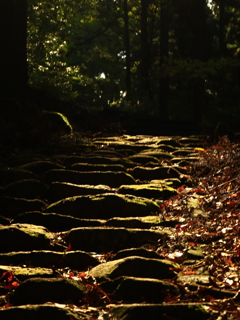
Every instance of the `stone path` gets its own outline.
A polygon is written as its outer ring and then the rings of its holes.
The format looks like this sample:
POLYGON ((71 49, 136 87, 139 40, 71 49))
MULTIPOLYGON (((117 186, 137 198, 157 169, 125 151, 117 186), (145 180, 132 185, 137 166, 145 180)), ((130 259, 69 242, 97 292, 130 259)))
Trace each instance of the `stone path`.
MULTIPOLYGON (((201 146, 201 139, 194 137, 125 136, 99 138, 83 141, 78 145, 54 146, 38 153, 32 152, 3 157, 0 166, 1 195, 0 200, 0 319, 43 319, 43 317, 61 319, 179 319, 209 319, 207 308, 197 303, 186 304, 168 303, 168 299, 179 296, 179 288, 170 280, 177 277, 180 265, 165 258, 152 249, 170 232, 166 227, 163 232, 159 226, 166 225, 166 221, 161 221, 159 214, 162 203, 178 193, 178 189, 186 180, 186 164, 199 158, 193 148, 201 146)), ((199 260, 199 256, 189 252, 189 258, 199 260)))

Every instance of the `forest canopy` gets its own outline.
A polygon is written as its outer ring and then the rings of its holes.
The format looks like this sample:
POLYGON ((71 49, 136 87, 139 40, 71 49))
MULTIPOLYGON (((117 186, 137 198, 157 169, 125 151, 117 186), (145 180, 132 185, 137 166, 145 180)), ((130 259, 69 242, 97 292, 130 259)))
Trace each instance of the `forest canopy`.
POLYGON ((31 0, 28 4, 28 28, 27 47, 29 82, 31 86, 64 100, 73 101, 83 107, 96 109, 109 108, 117 108, 127 111, 159 116, 163 119, 190 121, 201 121, 206 124, 221 121, 228 117, 229 121, 239 119, 240 113, 240 13, 239 0, 180 0, 80 0, 76 1, 62 0, 43 1, 31 0))

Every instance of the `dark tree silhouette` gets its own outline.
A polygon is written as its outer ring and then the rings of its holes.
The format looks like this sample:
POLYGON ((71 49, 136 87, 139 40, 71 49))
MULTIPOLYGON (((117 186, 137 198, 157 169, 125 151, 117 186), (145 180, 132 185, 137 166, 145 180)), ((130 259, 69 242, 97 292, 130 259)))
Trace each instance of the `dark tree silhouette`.
POLYGON ((0 60, 0 99, 9 98, 21 98, 25 95, 27 83, 27 68, 26 49, 27 27, 27 0, 0 0, 0 37, 1 41, 0 60))

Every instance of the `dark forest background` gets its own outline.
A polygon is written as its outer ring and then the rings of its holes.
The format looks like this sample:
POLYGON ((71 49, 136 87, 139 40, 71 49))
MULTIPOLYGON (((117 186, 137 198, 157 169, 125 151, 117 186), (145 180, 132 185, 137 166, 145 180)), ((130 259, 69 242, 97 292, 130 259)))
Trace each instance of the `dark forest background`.
POLYGON ((206 128, 215 127, 224 122, 227 126, 238 126, 240 115, 240 7, 239 0, 104 0, 54 0, 48 1, 28 0, 2 0, 0 4, 0 33, 2 45, 0 56, 1 80, 0 99, 24 99, 29 92, 29 88, 39 96, 45 96, 61 100, 92 111, 111 110, 137 115, 151 116, 163 121, 180 121, 194 123, 206 128))

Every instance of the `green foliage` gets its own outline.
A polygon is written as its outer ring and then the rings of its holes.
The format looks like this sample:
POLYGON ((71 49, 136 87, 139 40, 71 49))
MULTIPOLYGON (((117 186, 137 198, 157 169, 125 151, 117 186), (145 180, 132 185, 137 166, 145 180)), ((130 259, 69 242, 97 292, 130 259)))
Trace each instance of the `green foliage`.
POLYGON ((163 0, 155 0, 147 2, 147 12, 143 13, 142 1, 110 0, 89 0, 69 1, 63 0, 43 1, 33 0, 29 2, 28 41, 29 84, 62 99, 75 101, 82 106, 93 108, 117 107, 123 110, 158 115, 162 92, 162 83, 167 82, 168 94, 165 102, 169 118, 193 121, 198 113, 198 121, 216 122, 229 113, 231 118, 239 117, 240 93, 239 86, 240 22, 239 16, 240 10, 236 0, 227 0, 220 12, 218 0, 213 0, 210 8, 204 0, 187 0, 183 2, 171 2, 163 0), (160 24, 163 13, 168 15, 168 26, 160 24), (162 47, 163 27, 168 38, 162 47), (226 52, 221 51, 225 42, 226 52), (160 55, 164 48, 165 56, 160 55), (223 12, 225 18, 221 21, 223 12), (195 22, 201 20, 201 25, 195 22))
POLYGON ((62 114, 63 113, 58 112, 48 111, 44 111, 45 114, 53 115, 57 117, 58 119, 59 117, 70 130, 71 134, 73 131, 73 129, 67 117, 62 114))

